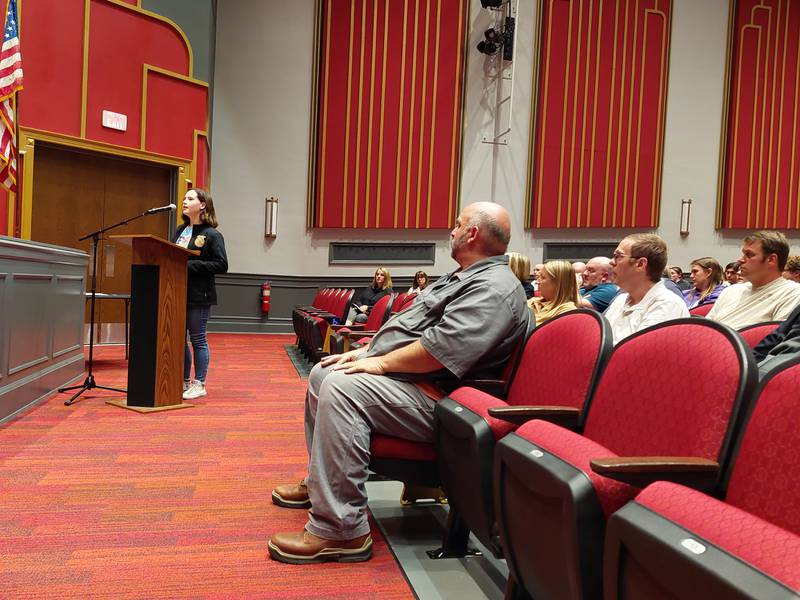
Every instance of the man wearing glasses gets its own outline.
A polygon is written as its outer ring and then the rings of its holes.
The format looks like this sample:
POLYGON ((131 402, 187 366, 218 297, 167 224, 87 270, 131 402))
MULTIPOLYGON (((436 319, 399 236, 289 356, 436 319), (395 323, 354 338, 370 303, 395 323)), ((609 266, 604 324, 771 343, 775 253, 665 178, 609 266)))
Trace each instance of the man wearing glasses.
POLYGON ((615 282, 622 290, 604 313, 611 326, 614 345, 636 332, 661 322, 689 316, 688 310, 682 299, 667 289, 661 279, 661 275, 667 263, 667 250, 665 242, 656 234, 635 234, 625 238, 619 243, 611 261, 615 282))

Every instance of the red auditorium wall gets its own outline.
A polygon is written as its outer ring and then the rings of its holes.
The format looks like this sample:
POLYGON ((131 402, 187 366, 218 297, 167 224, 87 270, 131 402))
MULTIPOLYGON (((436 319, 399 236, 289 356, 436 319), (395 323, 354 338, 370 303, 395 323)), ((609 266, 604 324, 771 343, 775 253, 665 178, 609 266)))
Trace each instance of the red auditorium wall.
POLYGON ((528 228, 657 227, 659 220, 672 1, 668 0, 588 0, 584 1, 540 0, 535 82, 538 90, 534 99, 526 220, 528 228))
POLYGON ((319 228, 406 228, 417 229, 450 228, 454 222, 459 193, 465 48, 469 11, 468 2, 461 0, 319 0, 318 9, 317 70, 311 144, 309 226, 319 228))
POLYGON ((35 192, 32 188, 36 143, 40 141, 175 166, 179 176, 177 195, 181 197, 187 185, 207 186, 209 182, 210 155, 208 145, 208 84, 193 77, 191 47, 184 33, 170 20, 142 9, 139 0, 21 0, 20 5, 20 36, 25 88, 19 95, 18 112, 22 166, 19 209, 7 210, 8 218, 2 230, 30 237, 30 218, 35 192), (123 130, 103 125, 103 110, 126 116, 127 123, 123 130))
POLYGON ((800 4, 797 0, 733 0, 731 8, 731 23, 728 52, 728 86, 722 149, 717 224, 719 228, 757 228, 800 229, 800 162, 798 158, 800 126, 800 4))

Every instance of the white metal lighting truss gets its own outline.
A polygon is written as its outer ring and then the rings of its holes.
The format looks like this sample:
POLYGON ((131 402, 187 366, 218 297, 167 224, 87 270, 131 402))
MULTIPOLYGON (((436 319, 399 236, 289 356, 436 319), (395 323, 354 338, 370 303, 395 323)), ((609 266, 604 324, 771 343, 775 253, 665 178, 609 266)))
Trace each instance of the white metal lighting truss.
POLYGON ((518 0, 508 0, 497 7, 488 8, 494 15, 494 30, 503 31, 505 27, 507 17, 512 17, 515 24, 514 28, 512 61, 504 61, 502 48, 494 55, 485 57, 494 73, 488 77, 488 85, 495 85, 496 89, 495 117, 493 121, 495 131, 491 134, 482 136, 482 143, 507 146, 509 135, 512 129, 515 66, 517 55, 516 48, 519 35, 518 10, 518 0), (506 106, 505 128, 499 125, 500 114, 506 106), (507 94, 505 88, 509 88, 507 94))

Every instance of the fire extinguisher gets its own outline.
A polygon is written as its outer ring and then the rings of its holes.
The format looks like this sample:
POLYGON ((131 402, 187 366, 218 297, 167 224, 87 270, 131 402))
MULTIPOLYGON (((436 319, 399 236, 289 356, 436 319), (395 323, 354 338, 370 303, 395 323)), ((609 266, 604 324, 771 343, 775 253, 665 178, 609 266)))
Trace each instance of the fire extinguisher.
POLYGON ((271 290, 271 286, 269 281, 265 281, 262 285, 261 293, 262 299, 262 313, 267 316, 270 310, 271 290))

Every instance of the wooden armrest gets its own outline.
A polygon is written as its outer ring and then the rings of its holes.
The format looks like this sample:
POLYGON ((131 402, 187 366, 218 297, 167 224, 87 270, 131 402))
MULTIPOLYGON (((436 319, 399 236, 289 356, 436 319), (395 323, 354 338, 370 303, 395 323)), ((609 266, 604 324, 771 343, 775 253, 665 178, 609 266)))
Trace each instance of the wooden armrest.
POLYGON ((331 324, 330 327, 334 332, 337 332, 345 327, 350 328, 350 326, 343 324, 331 324))
POLYGON ((505 395, 507 384, 504 380, 494 379, 463 379, 460 384, 462 386, 472 387, 496 397, 501 398, 505 395))
POLYGON ((717 482, 720 471, 720 466, 717 462, 707 459, 695 457, 646 456, 644 457, 616 457, 593 459, 590 464, 593 471, 597 474, 642 488, 656 481, 668 481, 703 490, 710 490, 717 482))
POLYGON ((378 332, 376 331, 350 330, 352 331, 345 332, 345 336, 351 340, 356 339, 360 339, 363 337, 372 337, 378 332))
POLYGON ((580 410, 574 407, 554 406, 524 406, 519 405, 513 406, 489 408, 488 412, 490 416, 506 421, 519 426, 531 420, 544 420, 565 427, 572 429, 577 429, 580 415, 580 410))

